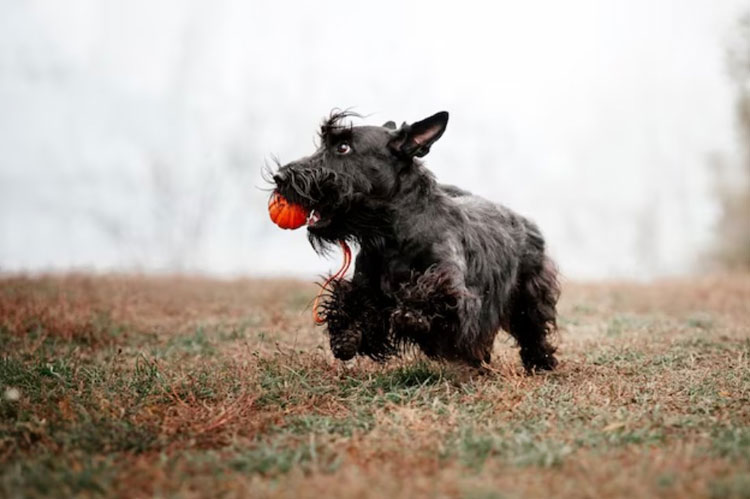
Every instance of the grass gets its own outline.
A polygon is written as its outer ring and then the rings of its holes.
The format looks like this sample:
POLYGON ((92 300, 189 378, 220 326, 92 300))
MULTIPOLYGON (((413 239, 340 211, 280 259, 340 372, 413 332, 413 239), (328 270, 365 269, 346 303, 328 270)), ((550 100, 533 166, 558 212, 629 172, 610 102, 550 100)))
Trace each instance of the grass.
POLYGON ((438 496, 475 498, 560 496, 749 497, 750 464, 750 275, 721 276, 651 283, 566 284, 561 304, 560 367, 555 373, 525 376, 512 343, 500 334, 489 373, 412 356, 380 365, 363 358, 344 365, 331 358, 322 329, 313 326, 307 307, 316 287, 291 281, 215 281, 203 279, 73 275, 58 277, 4 277, 0 286, 0 497, 69 496, 216 496, 291 497, 318 495, 376 497, 438 496))

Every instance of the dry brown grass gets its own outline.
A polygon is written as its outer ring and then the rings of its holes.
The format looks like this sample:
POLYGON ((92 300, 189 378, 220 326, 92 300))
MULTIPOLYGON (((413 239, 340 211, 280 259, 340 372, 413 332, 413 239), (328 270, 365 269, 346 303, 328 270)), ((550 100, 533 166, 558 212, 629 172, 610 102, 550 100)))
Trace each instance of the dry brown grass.
POLYGON ((501 335, 489 373, 431 362, 417 356, 381 364, 362 359, 343 366, 330 356, 322 330, 312 325, 308 307, 316 286, 292 281, 221 281, 181 277, 165 278, 73 275, 61 277, 8 277, 0 281, 0 470, 0 496, 65 495, 283 497, 413 497, 610 497, 748 497, 750 490, 750 275, 726 275, 650 283, 565 284, 561 306, 560 369, 553 374, 525 376, 512 343, 501 335))

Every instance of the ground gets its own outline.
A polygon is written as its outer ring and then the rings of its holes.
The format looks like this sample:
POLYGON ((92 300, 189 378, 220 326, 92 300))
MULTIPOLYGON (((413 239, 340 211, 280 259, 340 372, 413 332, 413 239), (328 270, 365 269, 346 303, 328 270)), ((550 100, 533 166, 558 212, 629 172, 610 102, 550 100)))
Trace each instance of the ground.
POLYGON ((750 275, 740 274, 643 283, 564 284, 558 342, 561 365, 555 373, 525 376, 512 341, 500 334, 488 372, 429 361, 417 355, 379 365, 363 358, 344 365, 332 358, 323 329, 313 325, 309 306, 317 290, 313 284, 276 280, 215 281, 201 278, 110 276, 3 277, 0 287, 0 497, 66 496, 381 497, 750 497, 750 275))

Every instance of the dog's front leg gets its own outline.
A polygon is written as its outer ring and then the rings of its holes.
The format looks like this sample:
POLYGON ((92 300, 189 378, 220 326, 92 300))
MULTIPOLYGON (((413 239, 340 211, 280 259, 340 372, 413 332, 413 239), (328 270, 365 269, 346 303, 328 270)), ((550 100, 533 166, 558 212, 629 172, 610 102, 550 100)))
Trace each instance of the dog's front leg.
POLYGON ((481 298, 479 293, 467 287, 461 265, 454 259, 435 263, 423 273, 412 276, 411 280, 401 286, 397 295, 397 305, 391 315, 391 325, 396 335, 417 343, 426 354, 433 357, 464 360, 472 365, 477 366, 490 360, 490 350, 481 333, 481 298))
POLYGON ((329 335, 331 350, 335 357, 342 360, 348 360, 355 356, 360 346, 362 337, 360 325, 363 311, 363 300, 359 297, 358 288, 352 280, 341 279, 330 283, 330 293, 322 304, 323 314, 329 335))
POLYGON ((388 319, 392 305, 378 287, 371 285, 370 281, 361 273, 356 272, 352 280, 341 279, 332 283, 328 296, 322 304, 323 312, 329 335, 331 350, 335 357, 342 360, 349 360, 357 354, 367 355, 377 360, 384 360, 393 354, 396 349, 391 340, 388 319))

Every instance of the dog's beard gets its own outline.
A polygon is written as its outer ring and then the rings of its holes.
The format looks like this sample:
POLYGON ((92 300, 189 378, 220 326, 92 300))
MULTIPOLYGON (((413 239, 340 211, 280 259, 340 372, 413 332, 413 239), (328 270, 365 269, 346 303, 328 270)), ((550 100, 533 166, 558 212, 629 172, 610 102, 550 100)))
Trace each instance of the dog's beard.
POLYGON ((352 175, 324 168, 311 168, 288 170, 284 183, 276 186, 276 190, 289 201, 304 206, 310 213, 307 223, 309 241, 316 252, 326 254, 341 240, 360 246, 380 245, 389 232, 388 228, 391 217, 385 203, 374 199, 370 196, 373 186, 367 178, 358 178, 352 175))
POLYGON ((324 225, 313 224, 308 226, 308 238, 315 251, 321 254, 326 254, 342 240, 360 247, 383 247, 391 232, 391 221, 392 217, 386 206, 371 202, 356 201, 346 206, 346 208, 328 215, 324 225))

